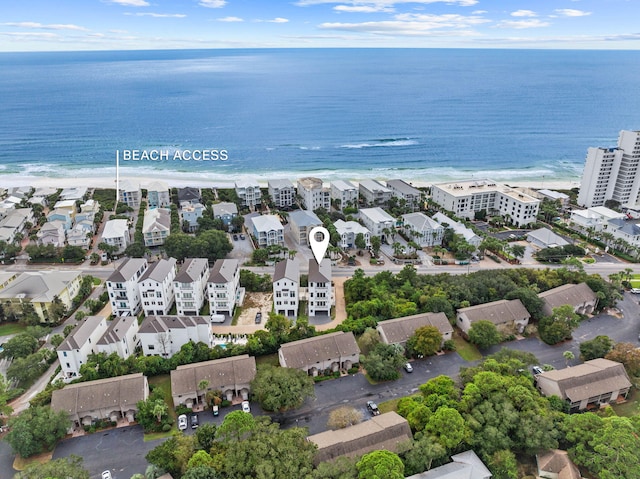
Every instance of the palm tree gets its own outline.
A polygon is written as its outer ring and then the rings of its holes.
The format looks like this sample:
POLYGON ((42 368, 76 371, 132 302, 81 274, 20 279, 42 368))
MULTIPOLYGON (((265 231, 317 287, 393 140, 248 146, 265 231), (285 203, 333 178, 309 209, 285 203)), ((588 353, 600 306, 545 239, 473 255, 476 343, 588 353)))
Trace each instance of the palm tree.
POLYGON ((575 356, 573 352, 569 351, 565 351, 563 352, 563 356, 565 359, 566 363, 566 367, 569 367, 569 362, 574 359, 575 359, 575 356))
POLYGON ((405 248, 403 245, 398 242, 394 242, 392 245, 392 247, 394 252, 394 256, 397 257, 399 256, 404 252, 405 248))
POLYGON ((203 391, 203 401, 204 399, 204 392, 207 388, 209 385, 209 381, 205 379, 204 379, 200 381, 199 382, 197 386, 198 390, 199 390, 203 391))

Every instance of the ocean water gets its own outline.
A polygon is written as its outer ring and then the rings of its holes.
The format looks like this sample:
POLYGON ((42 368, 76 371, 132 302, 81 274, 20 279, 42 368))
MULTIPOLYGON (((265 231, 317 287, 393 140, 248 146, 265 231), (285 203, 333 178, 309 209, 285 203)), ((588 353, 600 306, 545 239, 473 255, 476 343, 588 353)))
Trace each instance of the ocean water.
POLYGON ((640 51, 472 50, 420 49, 262 49, 25 53, 0 53, 0 182, 7 184, 15 176, 54 177, 113 177, 117 150, 161 150, 173 153, 188 150, 227 150, 228 161, 121 162, 121 175, 228 181, 244 177, 261 179, 313 175, 329 180, 336 178, 402 178, 427 182, 474 177, 490 177, 497 180, 579 180, 588 146, 614 146, 620 129, 640 129, 640 51))

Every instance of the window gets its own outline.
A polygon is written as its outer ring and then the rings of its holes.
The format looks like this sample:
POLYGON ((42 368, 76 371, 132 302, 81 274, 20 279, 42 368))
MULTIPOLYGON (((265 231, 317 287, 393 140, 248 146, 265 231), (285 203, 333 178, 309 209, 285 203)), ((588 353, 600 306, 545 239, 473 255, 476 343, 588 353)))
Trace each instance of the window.
POLYGON ((153 350, 155 349, 155 345, 149 345, 148 348, 149 350, 153 350))

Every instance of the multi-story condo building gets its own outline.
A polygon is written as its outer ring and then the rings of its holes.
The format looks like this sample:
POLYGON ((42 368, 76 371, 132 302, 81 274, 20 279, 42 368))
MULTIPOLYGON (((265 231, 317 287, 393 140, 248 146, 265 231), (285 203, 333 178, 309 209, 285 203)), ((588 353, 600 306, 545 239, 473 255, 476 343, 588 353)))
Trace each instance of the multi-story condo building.
POLYGON ((208 260, 204 258, 193 258, 186 259, 176 276, 174 282, 175 298, 178 316, 191 315, 198 315, 204 303, 206 292, 206 284, 209 277, 209 271, 208 260))
POLYGON ((332 277, 331 264, 329 259, 323 259, 320 264, 313 258, 309 260, 308 287, 308 316, 330 316, 331 308, 334 303, 334 297, 332 283, 332 277))
POLYGON ((284 228, 277 216, 273 215, 263 215, 259 216, 251 217, 252 229, 252 233, 259 247, 265 247, 273 245, 277 245, 284 246, 284 228))
MULTIPOLYGON (((41 321, 53 321, 59 319, 49 317, 50 306, 59 300, 70 311, 73 299, 79 292, 82 279, 80 271, 69 271, 52 270, 42 271, 24 272, 9 282, 0 281, 0 301, 3 305, 5 314, 11 309, 20 317, 22 310, 22 305, 30 302, 41 321)), ((16 274, 6 273, 11 277, 16 274)))
POLYGON ((622 130, 619 135, 617 148, 598 148, 590 147, 588 150, 579 193, 577 203, 586 207, 603 206, 608 199, 614 200, 622 204, 635 205, 639 203, 640 183, 639 167, 640 163, 640 131, 622 130))
POLYGON ((207 283, 207 293, 211 314, 226 314, 233 316, 234 309, 239 298, 240 286, 240 270, 238 260, 232 259, 217 259, 211 270, 207 283))
POLYGON ((109 322, 107 329, 97 343, 97 348, 99 353, 105 353, 108 355, 115 353, 121 358, 126 359, 134 353, 138 343, 138 336, 139 326, 137 317, 133 316, 127 316, 123 317, 118 317, 109 322))
POLYGON ((154 209, 149 209, 144 213, 142 233, 143 233, 144 246, 151 247, 163 245, 170 233, 171 215, 170 210, 165 208, 152 208, 154 209))
POLYGON ((386 241, 388 233, 395 230, 396 220, 378 206, 373 208, 364 208, 360 210, 360 219, 371 234, 372 236, 376 236, 386 241))
POLYGON ((421 212, 402 215, 403 223, 403 228, 407 236, 422 247, 427 246, 441 245, 442 243, 445 228, 437 222, 421 212))
POLYGON ((121 180, 119 186, 119 201, 125 204, 130 207, 135 208, 140 206, 142 195, 140 186, 131 181, 127 180, 121 180))
POLYGON ((300 273, 297 261, 288 259, 276 263, 273 279, 273 295, 274 309, 275 313, 286 316, 290 318, 296 318, 298 314, 300 282, 300 273))
POLYGON ((168 184, 164 182, 160 181, 154 181, 148 186, 147 191, 147 199, 148 207, 153 208, 169 208, 171 203, 171 198, 170 196, 168 184))
POLYGON ((166 315, 170 311, 175 299, 174 280, 176 276, 176 258, 170 258, 166 260, 162 259, 152 264, 141 277, 138 283, 139 292, 145 316, 158 315, 166 315))
POLYGON ((341 210, 347 206, 357 207, 358 203, 358 188, 348 181, 341 180, 331 181, 331 199, 337 201, 337 208, 341 210))
POLYGON ((276 179, 268 181, 268 192, 276 208, 283 209, 292 207, 295 202, 296 191, 295 187, 291 181, 287 179, 276 179))
POLYGON ((79 377, 80 367, 87 362, 88 355, 98 353, 98 342, 107 329, 106 318, 101 316, 89 316, 84 319, 83 323, 73 330, 70 334, 57 348, 57 353, 65 380, 79 377))
POLYGON ((540 200, 505 185, 486 179, 484 180, 469 180, 457 182, 452 182, 433 185, 431 192, 433 201, 460 218, 474 219, 476 213, 484 211, 489 215, 499 215, 504 217, 506 221, 520 227, 525 226, 536 221, 539 208, 540 200))
POLYGON ((338 245, 339 246, 344 249, 353 248, 355 247, 355 241, 358 234, 362 234, 367 248, 371 245, 371 234, 368 229, 357 222, 353 221, 345 221, 338 219, 334 224, 341 239, 338 245))
POLYGON ((138 286, 138 282, 147 270, 149 266, 145 258, 129 258, 122 263, 115 272, 111 274, 107 280, 107 288, 113 314, 118 316, 129 315, 135 316, 140 312, 142 307, 140 293, 138 286))
POLYGON ((373 206, 378 206, 386 204, 392 196, 392 191, 377 181, 369 179, 366 179, 359 182, 359 193, 362 197, 366 205, 373 206))
POLYGON ((102 235, 102 241, 107 244, 117 248, 116 253, 122 253, 131 242, 128 223, 127 219, 116 219, 112 220, 108 220, 105 224, 102 235))
POLYGON ((419 208, 421 199, 423 195, 421 191, 415 188, 403 180, 399 179, 387 180, 386 185, 392 192, 392 196, 396 197, 397 199, 406 201, 406 205, 410 207, 414 211, 419 208))
POLYGON ((235 182, 235 190, 243 205, 252 209, 261 204, 262 196, 259 184, 254 180, 243 180, 235 182))
POLYGON ((308 237, 310 232, 314 227, 322 226, 323 223, 313 211, 303 210, 296 210, 289 213, 288 218, 291 237, 298 245, 309 245, 308 237))
POLYGON ((312 177, 298 178, 297 185, 297 194, 301 197, 304 208, 311 211, 321 208, 325 209, 329 212, 331 205, 331 198, 329 188, 325 188, 321 179, 312 177))
POLYGON ((213 344, 213 337, 209 318, 201 316, 149 316, 143 320, 139 330, 138 335, 144 356, 161 356, 167 358, 172 356, 179 351, 182 346, 190 341, 196 343, 201 342, 212 348, 213 344))

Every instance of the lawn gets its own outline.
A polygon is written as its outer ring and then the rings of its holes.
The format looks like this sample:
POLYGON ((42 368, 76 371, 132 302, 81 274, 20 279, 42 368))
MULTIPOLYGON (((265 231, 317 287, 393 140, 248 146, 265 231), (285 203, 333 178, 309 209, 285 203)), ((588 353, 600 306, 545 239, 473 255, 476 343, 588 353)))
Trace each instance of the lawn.
MULTIPOLYGON (((162 392, 162 396, 168 407, 168 413, 177 425, 177 418, 173 404, 173 400, 171 394, 171 380, 169 374, 150 377, 148 380, 150 386, 154 386, 155 389, 160 389, 162 392)), ((173 434, 174 428, 168 432, 148 433, 144 435, 144 441, 146 442, 158 439, 170 437, 173 434)))
POLYGON ((640 395, 637 389, 632 387, 627 397, 627 402, 620 404, 613 404, 612 407, 618 416, 630 417, 638 414, 640 402, 640 395))
POLYGON ((458 335, 454 333, 453 338, 456 348, 456 352, 466 361, 473 361, 482 359, 482 355, 476 347, 476 346, 466 341, 458 335))
POLYGON ((256 359, 256 365, 258 366, 267 365, 271 365, 276 367, 280 367, 278 355, 277 353, 273 353, 268 355, 258 356, 254 359, 256 359))
POLYGON ((26 327, 18 323, 7 323, 0 325, 0 336, 15 334, 19 333, 24 331, 26 327))
POLYGON ((396 412, 397 410, 398 402, 403 398, 395 398, 378 404, 378 407, 381 413, 385 413, 393 411, 396 412))

